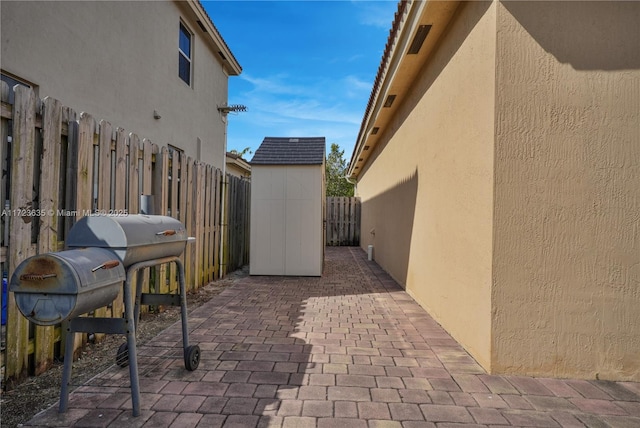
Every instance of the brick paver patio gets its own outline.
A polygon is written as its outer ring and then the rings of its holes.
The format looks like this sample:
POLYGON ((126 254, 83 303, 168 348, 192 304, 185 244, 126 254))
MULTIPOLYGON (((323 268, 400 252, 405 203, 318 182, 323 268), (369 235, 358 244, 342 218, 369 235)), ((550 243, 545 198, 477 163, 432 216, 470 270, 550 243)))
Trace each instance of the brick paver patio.
POLYGON ((190 342, 199 344, 203 354, 199 368, 191 373, 184 369, 179 322, 138 350, 142 415, 132 418, 128 369, 114 366, 71 393, 68 413, 58 414, 55 406, 37 415, 26 426, 126 427, 130 426, 161 427, 416 427, 534 426, 539 427, 640 427, 640 383, 550 379, 488 375, 457 343, 383 271, 359 248, 327 248, 325 272, 323 278, 246 277, 189 314, 190 342))

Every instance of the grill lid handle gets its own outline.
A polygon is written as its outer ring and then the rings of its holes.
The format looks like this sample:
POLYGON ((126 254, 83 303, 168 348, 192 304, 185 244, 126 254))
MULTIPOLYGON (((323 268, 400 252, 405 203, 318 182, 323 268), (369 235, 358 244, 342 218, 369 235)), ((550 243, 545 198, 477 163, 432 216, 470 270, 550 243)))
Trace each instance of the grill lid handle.
POLYGON ((174 230, 168 229, 170 230, 160 231, 162 232, 157 232, 156 235, 171 236, 176 234, 177 232, 178 231, 174 230))
POLYGON ((54 272, 49 274, 24 274, 20 276, 20 280, 23 281, 41 281, 49 278, 53 278, 57 276, 54 272))
POLYGON ((109 269, 117 267, 120 263, 120 261, 118 260, 111 260, 102 264, 91 269, 91 272, 94 272, 100 269, 109 269))

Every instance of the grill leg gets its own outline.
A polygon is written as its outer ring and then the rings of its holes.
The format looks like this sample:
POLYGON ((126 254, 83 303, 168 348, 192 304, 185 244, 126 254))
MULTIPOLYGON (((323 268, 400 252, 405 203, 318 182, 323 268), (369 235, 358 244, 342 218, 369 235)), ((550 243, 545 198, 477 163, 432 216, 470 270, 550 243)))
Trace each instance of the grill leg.
MULTIPOLYGON (((127 338, 128 356, 131 388, 132 410, 134 417, 140 415, 140 396, 138 372, 137 360, 136 337, 136 327, 137 321, 134 317, 133 299, 131 283, 131 272, 128 272, 124 287, 125 316, 127 323, 127 338)), ((140 287, 139 283, 136 287, 140 287)))
POLYGON ((139 321, 141 309, 141 303, 144 273, 144 269, 136 269, 136 295, 135 299, 134 312, 133 314, 135 322, 136 328, 139 321))
POLYGON ((189 345, 188 340, 187 306, 186 289, 185 280, 185 276, 184 267, 182 263, 179 259, 175 259, 175 263, 178 269, 179 279, 179 283, 181 299, 180 298, 181 308, 182 334, 183 336, 183 351, 187 352, 186 351, 189 345))
POLYGON ((75 332, 71 328, 71 324, 68 322, 67 332, 65 342, 65 351, 61 387, 59 409, 59 413, 67 412, 69 395, 69 385, 71 380, 74 344, 75 332))

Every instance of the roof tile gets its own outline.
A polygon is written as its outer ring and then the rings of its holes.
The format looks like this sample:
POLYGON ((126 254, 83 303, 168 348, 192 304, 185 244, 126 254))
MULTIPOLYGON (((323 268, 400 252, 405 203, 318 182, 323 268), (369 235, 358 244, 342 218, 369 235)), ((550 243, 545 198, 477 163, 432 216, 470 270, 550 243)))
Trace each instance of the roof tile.
POLYGON ((265 137, 262 143, 255 153, 250 163, 253 165, 319 165, 324 162, 326 141, 324 137, 265 137))

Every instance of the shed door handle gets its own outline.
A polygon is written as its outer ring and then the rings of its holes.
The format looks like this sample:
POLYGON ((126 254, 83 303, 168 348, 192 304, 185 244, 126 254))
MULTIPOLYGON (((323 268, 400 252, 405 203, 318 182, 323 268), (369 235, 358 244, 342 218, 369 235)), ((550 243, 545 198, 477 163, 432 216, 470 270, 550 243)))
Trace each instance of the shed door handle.
POLYGON ((120 261, 118 260, 112 260, 110 261, 104 262, 104 263, 98 266, 91 269, 92 273, 100 269, 109 269, 117 267, 120 263, 120 261))
POLYGON ((24 274, 20 276, 20 280, 23 281, 39 281, 44 280, 50 278, 56 277, 56 273, 52 273, 48 274, 24 274))
POLYGON ((164 230, 166 231, 157 232, 156 235, 159 235, 170 236, 174 235, 178 232, 175 230, 164 230))

